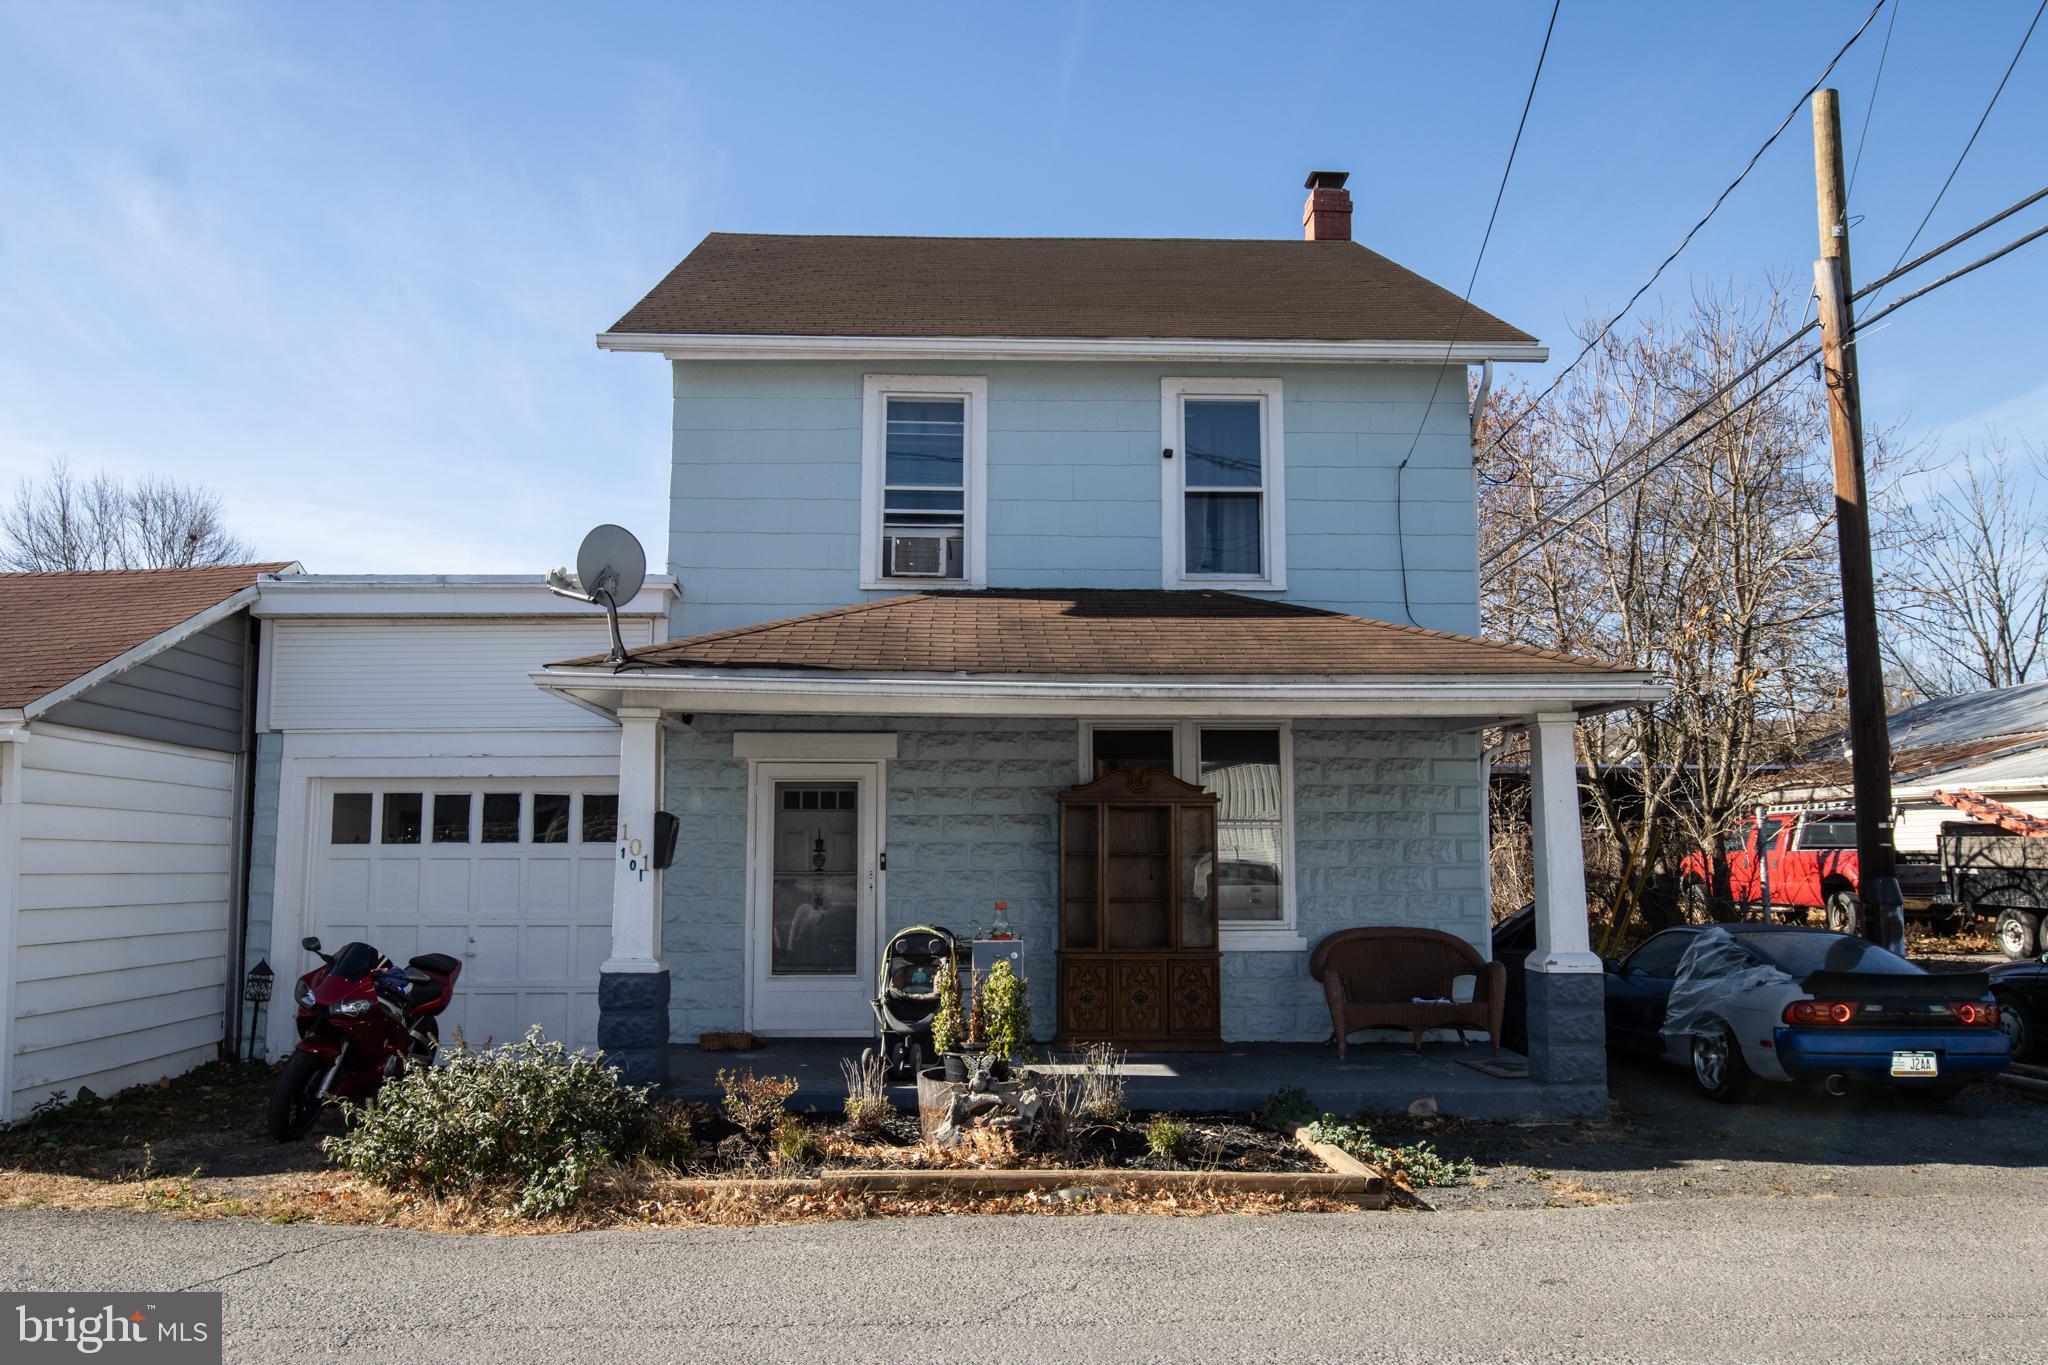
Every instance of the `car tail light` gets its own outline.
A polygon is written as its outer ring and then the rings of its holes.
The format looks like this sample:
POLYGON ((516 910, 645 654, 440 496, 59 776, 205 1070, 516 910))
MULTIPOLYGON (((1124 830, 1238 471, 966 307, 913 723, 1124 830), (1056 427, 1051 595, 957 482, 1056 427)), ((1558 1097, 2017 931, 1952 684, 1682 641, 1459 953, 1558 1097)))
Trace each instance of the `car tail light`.
POLYGON ((1834 1000, 1806 999, 1792 1002, 1786 1006, 1782 1016, 1786 1024, 1797 1026, 1835 1026, 1846 1025, 1853 1021, 1861 1007, 1858 1002, 1834 1000))
POLYGON ((1995 1004, 1967 1001, 1950 1003, 1949 1008, 1960 1023, 1966 1026, 1977 1026, 1996 1027, 2000 1021, 1999 1007, 1995 1004))

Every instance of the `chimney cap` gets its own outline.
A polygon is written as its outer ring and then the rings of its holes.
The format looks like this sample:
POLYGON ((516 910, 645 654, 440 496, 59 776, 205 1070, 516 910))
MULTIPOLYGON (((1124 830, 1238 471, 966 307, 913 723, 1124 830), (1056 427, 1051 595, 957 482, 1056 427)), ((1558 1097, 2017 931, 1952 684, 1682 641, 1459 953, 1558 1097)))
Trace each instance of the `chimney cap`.
POLYGON ((1314 189, 1319 188, 1340 189, 1345 186, 1349 175, 1349 171, 1327 170, 1318 170, 1310 172, 1304 184, 1305 188, 1314 189))

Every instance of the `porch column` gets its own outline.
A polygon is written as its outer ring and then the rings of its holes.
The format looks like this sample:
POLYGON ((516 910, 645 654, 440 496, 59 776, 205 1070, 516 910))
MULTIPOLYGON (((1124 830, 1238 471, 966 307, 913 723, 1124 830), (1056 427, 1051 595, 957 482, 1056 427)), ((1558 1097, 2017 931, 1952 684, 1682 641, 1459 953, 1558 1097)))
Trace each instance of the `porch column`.
POLYGON ((1531 806, 1534 861, 1536 947, 1525 963, 1529 1063, 1532 1076, 1543 1083, 1605 1087, 1604 1010, 1602 964, 1590 948, 1574 738, 1577 718, 1571 713, 1535 715, 1528 728, 1531 763, 1531 806))
POLYGON ((614 875, 611 952, 600 973, 598 1044, 629 1084, 661 1083, 667 1078, 670 978, 660 952, 662 903, 661 874, 652 867, 655 844, 655 815, 661 805, 661 712, 657 709, 629 708, 620 710, 619 820, 614 875))

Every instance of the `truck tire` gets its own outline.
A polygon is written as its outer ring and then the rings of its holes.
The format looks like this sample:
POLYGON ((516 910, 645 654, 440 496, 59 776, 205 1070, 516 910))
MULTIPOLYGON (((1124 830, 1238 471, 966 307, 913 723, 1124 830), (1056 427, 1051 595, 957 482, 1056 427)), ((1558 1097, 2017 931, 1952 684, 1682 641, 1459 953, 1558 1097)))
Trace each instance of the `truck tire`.
POLYGON ((2006 907, 1999 910, 1994 931, 2001 950, 2008 959, 2019 960, 2034 956, 2038 939, 2038 917, 2032 912, 2011 907, 2006 907))
POLYGON ((1855 936, 1860 933, 1860 905, 1853 892, 1846 889, 1836 889, 1827 896, 1825 905, 1826 927, 1831 931, 1855 936))

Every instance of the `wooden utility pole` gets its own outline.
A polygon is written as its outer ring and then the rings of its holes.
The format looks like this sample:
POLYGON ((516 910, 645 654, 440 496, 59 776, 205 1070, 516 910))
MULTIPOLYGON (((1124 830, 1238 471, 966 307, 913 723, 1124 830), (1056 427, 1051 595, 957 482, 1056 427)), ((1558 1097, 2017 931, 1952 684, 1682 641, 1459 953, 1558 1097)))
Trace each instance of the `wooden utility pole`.
POLYGON ((1890 754, 1879 645, 1853 315, 1846 199, 1837 90, 1821 89, 1812 97, 1820 250, 1815 273, 1832 446, 1846 657, 1853 792, 1856 819, 1862 935, 1870 941, 1903 953, 1904 923, 1893 840, 1890 754))

